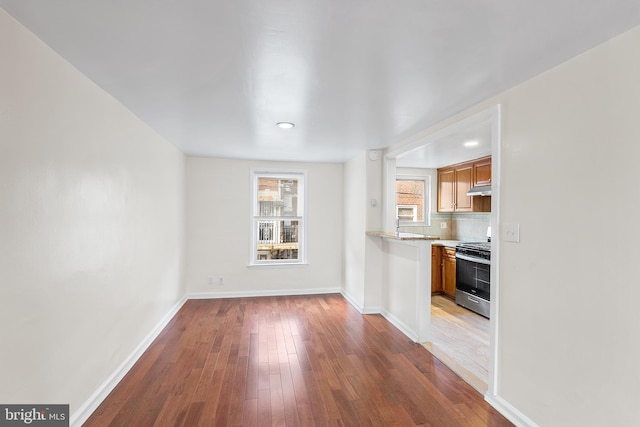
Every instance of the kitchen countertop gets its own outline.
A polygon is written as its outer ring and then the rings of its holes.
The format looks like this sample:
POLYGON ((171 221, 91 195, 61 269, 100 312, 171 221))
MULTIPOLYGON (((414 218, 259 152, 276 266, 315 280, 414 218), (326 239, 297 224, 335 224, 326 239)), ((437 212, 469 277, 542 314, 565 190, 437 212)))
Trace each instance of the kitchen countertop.
POLYGON ((437 242, 433 242, 434 247, 435 246, 443 246, 453 248, 455 248, 457 244, 461 243, 464 241, 456 240, 438 240, 437 242))
MULTIPOLYGON (((438 236, 432 236, 406 232, 402 232, 398 233, 381 231, 367 231, 366 234, 370 236, 406 241, 419 240, 427 240, 432 241, 432 246, 440 246, 454 248, 460 243, 469 242, 470 240, 460 240, 442 239, 438 236)), ((475 241, 479 240, 471 240, 475 241)))
POLYGON ((367 231, 366 234, 371 236, 378 237, 393 239, 398 240, 438 240, 441 238, 437 236, 431 236, 414 233, 401 232, 399 233, 379 231, 367 231))

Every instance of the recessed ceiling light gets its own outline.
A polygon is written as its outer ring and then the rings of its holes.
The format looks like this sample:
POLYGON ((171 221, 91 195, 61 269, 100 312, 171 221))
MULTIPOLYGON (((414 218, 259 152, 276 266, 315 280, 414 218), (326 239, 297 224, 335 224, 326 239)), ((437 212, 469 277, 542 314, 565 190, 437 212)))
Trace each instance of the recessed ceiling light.
POLYGON ((464 143, 464 146, 467 147, 473 147, 478 145, 479 143, 478 141, 472 140, 473 141, 468 141, 464 143))
POLYGON ((279 127, 279 128, 286 129, 290 129, 294 127, 295 126, 294 123, 290 122, 279 122, 275 125, 279 127))

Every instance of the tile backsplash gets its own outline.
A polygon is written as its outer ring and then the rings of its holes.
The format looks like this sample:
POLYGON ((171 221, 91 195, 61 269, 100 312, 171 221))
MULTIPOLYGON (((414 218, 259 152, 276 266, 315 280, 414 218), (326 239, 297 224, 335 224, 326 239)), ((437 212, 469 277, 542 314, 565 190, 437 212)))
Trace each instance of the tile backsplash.
POLYGON ((452 215, 452 235, 455 236, 454 240, 479 241, 487 241, 487 229, 491 224, 491 213, 457 213, 452 215))
POLYGON ((440 237, 442 239, 460 240, 469 241, 487 241, 487 229, 491 224, 491 213, 431 213, 431 226, 404 226, 400 227, 401 231, 440 237), (442 222, 446 224, 446 228, 441 227, 442 222))

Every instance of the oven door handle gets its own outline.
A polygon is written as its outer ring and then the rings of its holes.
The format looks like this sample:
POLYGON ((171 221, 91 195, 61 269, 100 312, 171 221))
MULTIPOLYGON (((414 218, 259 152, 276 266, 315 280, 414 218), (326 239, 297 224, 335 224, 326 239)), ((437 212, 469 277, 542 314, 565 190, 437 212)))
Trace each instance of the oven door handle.
POLYGON ((456 253, 455 257, 466 261, 478 263, 488 265, 490 265, 490 260, 488 260, 480 258, 471 257, 461 254, 456 253))

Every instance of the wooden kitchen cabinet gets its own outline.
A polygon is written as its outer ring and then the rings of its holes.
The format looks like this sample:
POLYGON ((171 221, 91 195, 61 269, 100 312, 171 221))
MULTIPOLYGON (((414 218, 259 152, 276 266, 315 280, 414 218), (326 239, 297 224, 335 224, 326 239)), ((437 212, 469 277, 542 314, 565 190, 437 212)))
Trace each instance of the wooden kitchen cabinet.
POLYGON ((445 169, 438 169, 437 175, 438 183, 438 193, 437 197, 438 201, 438 212, 452 212, 454 207, 455 199, 455 172, 453 168, 447 168, 445 169))
POLYGON ((479 185, 491 185, 491 157, 486 157, 476 160, 462 163, 438 169, 438 212, 490 212, 490 196, 475 196, 471 197, 467 196, 467 192, 473 187, 479 185))
POLYGON ((456 267, 455 248, 440 246, 432 246, 432 274, 431 278, 432 282, 432 294, 443 294, 455 300, 456 284, 456 267))
POLYGON ((444 247, 442 254, 442 285, 444 294, 454 299, 455 299, 456 287, 456 265, 455 250, 454 248, 444 247))
POLYGON ((442 247, 438 246, 432 246, 432 257, 431 274, 432 288, 431 290, 432 294, 442 292, 442 247))
POLYGON ((491 156, 479 159, 473 162, 473 186, 484 186, 491 185, 491 156))
POLYGON ((473 187, 473 166, 470 164, 466 164, 454 168, 455 174, 455 199, 454 212, 469 212, 473 211, 473 197, 466 196, 468 191, 473 187))

